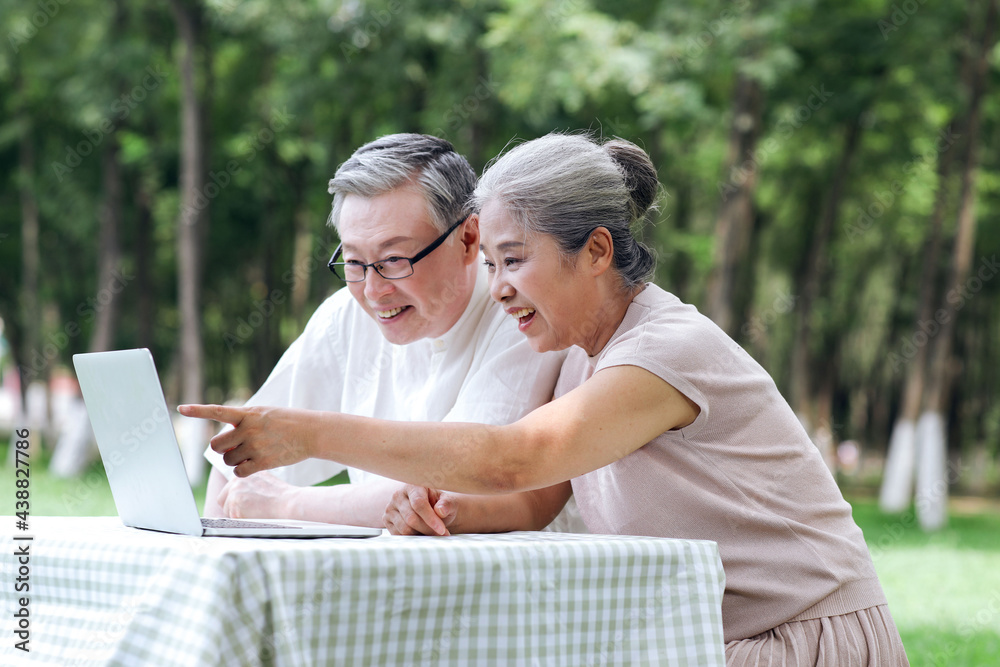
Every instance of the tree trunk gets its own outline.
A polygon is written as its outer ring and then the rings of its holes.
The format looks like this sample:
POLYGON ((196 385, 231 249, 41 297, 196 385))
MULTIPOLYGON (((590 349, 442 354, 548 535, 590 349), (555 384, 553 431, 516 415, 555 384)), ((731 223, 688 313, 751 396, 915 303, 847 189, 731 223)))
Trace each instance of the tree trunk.
MULTIPOLYGON (((692 267, 692 260, 688 253, 679 252, 671 249, 665 260, 668 283, 672 292, 682 300, 691 301, 690 290, 692 267)), ((686 234, 690 231, 693 206, 693 196, 691 183, 685 180, 677 184, 676 193, 676 202, 674 209, 673 230, 679 234, 686 234)))
MULTIPOLYGON (((260 237, 263 244, 262 253, 259 266, 252 269, 255 280, 264 285, 260 299, 254 298, 256 304, 261 300, 271 303, 269 313, 265 316, 261 310, 262 318, 260 326, 255 328, 251 343, 254 349, 251 367, 253 387, 258 388, 263 385, 278 359, 273 356, 274 347, 272 340, 280 329, 278 325, 282 314, 278 304, 271 301, 271 295, 280 281, 274 276, 275 258, 275 248, 278 244, 277 236, 281 225, 273 193, 269 188, 261 208, 261 228, 260 237)), ((280 167, 276 159, 270 168, 276 172, 280 167)))
POLYGON ((745 259, 754 221, 753 200, 758 168, 754 155, 759 135, 763 94, 757 81, 739 73, 735 87, 732 120, 725 171, 726 182, 720 184, 721 204, 716 223, 713 268, 708 287, 706 314, 728 334, 735 336, 737 328, 734 313, 736 309, 734 293, 741 265, 745 259))
POLYGON ((29 383, 34 380, 44 380, 48 376, 46 355, 42 349, 39 295, 39 281, 40 261, 39 238, 40 218, 38 204, 35 194, 35 171, 36 159, 33 132, 29 129, 22 134, 19 153, 20 191, 22 226, 21 233, 22 261, 21 318, 23 325, 22 348, 19 356, 23 361, 21 379, 22 405, 26 406, 24 401, 29 383))
MULTIPOLYGON (((103 201, 99 210, 97 308, 94 328, 89 347, 89 352, 99 352, 111 349, 120 310, 118 296, 128 283, 120 273, 121 255, 119 236, 121 227, 123 200, 123 178, 120 157, 120 146, 116 133, 121 126, 119 123, 109 135, 102 156, 103 201)), ((110 33, 116 41, 124 39, 126 34, 127 16, 122 0, 115 0, 111 22, 110 33)), ((117 95, 128 93, 128 82, 117 76, 117 95)))
POLYGON ((838 216, 851 166, 858 147, 861 133, 861 114, 858 113, 847 128, 842 152, 834 172, 830 188, 826 195, 811 241, 800 292, 796 301, 796 331, 792 350, 790 399, 797 415, 808 431, 816 419, 812 406, 814 402, 811 371, 813 361, 809 352, 813 334, 812 327, 813 308, 819 299, 827 279, 829 260, 829 247, 835 222, 838 216))
POLYGON ((834 425, 833 412, 833 403, 836 380, 836 369, 839 365, 831 360, 827 364, 818 388, 815 404, 816 408, 816 423, 811 435, 813 441, 831 473, 836 473, 837 464, 836 457, 836 441, 837 433, 834 425))
POLYGON ((119 238, 122 215, 122 172, 120 160, 120 147, 113 132, 108 138, 102 157, 102 172, 104 199, 99 212, 98 272, 96 317, 89 348, 89 352, 101 352, 112 348, 119 311, 119 294, 126 284, 126 279, 121 272, 121 252, 119 238))
MULTIPOLYGON (((33 133, 29 122, 20 142, 20 193, 22 217, 22 282, 21 305, 23 332, 21 358, 24 362, 20 378, 21 406, 23 422, 36 436, 30 439, 29 456, 36 456, 41 450, 41 440, 38 436, 48 430, 49 422, 48 380, 51 361, 57 358, 60 350, 50 348, 54 343, 43 345, 41 327, 40 290, 40 251, 39 246, 40 224, 40 213, 35 191, 36 157, 33 133), (30 386, 32 382, 41 382, 44 389, 37 391, 30 386)), ((11 446, 9 453, 12 458, 15 450, 11 446)))
MULTIPOLYGON (((201 43, 201 5, 195 1, 170 0, 182 47, 179 52, 179 67, 181 78, 181 209, 178 226, 178 287, 180 318, 180 400, 184 403, 201 403, 203 394, 204 358, 200 326, 200 293, 202 273, 202 251, 203 229, 206 225, 208 200, 205 194, 204 116, 197 80, 197 65, 201 43)), ((205 463, 201 453, 205 444, 206 429, 195 427, 196 421, 179 421, 181 446, 189 476, 195 484, 199 481, 205 463)))
MULTIPOLYGON (((43 346, 41 332, 41 318, 39 298, 40 256, 39 244, 40 216, 35 190, 36 158, 33 133, 29 122, 21 137, 19 155, 22 227, 21 232, 22 254, 21 320, 23 324, 20 357, 22 361, 20 377, 21 413, 17 421, 36 435, 30 439, 29 456, 36 456, 41 450, 41 434, 48 429, 49 421, 48 381, 51 361, 57 357, 59 352, 51 342, 43 346), (30 387, 32 382, 41 382, 44 388, 39 391, 30 387)), ((10 447, 8 461, 12 464, 15 449, 10 447)))
MULTIPOLYGON (((906 373, 900 417, 893 427, 886 458, 879 502, 883 512, 896 513, 906 510, 911 503, 916 459, 916 423, 919 416, 925 381, 929 345, 918 345, 913 358, 905 361, 901 358, 890 361, 895 365, 905 363, 906 373)), ((921 335, 929 335, 924 330, 933 319, 935 305, 937 301, 936 287, 940 257, 942 224, 948 204, 949 180, 954 150, 939 151, 937 168, 938 184, 928 233, 922 255, 918 311, 914 329, 914 341, 921 335)))
POLYGON ((137 308, 137 342, 139 346, 152 349, 155 314, 154 290, 151 267, 153 259, 152 244, 152 207, 153 199, 144 176, 140 175, 137 179, 136 194, 136 219, 134 244, 136 293, 138 301, 137 308))
POLYGON ((948 289, 943 309, 950 312, 950 317, 944 318, 934 339, 922 414, 918 422, 918 453, 916 508, 921 526, 926 530, 940 529, 946 523, 948 490, 947 467, 946 415, 951 392, 953 357, 952 348, 958 311, 970 296, 967 291, 974 247, 975 227, 976 174, 978 165, 978 149, 983 100, 988 80, 989 55, 996 40, 997 0, 992 0, 987 7, 982 39, 974 47, 975 57, 967 83, 969 101, 967 119, 965 123, 967 144, 962 171, 957 228, 948 279, 945 284, 948 289))

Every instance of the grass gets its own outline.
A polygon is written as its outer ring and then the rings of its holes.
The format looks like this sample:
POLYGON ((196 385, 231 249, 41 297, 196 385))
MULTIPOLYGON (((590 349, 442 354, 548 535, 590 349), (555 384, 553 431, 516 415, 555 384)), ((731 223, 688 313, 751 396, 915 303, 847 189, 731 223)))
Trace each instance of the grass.
MULTIPOLYGON (((918 528, 912 514, 882 515, 873 499, 854 494, 850 498, 856 521, 863 530, 895 620, 913 667, 976 667, 1000 664, 1000 503, 953 501, 947 529, 927 535, 918 528)), ((68 480, 52 477, 47 471, 45 457, 31 463, 31 514, 36 515, 117 515, 101 463, 94 463, 81 478, 68 480)), ((0 496, 9 498, 7 508, 0 505, 0 513, 14 513, 14 470, 6 463, 0 469, 0 496)), ((205 489, 204 483, 194 490, 200 512, 205 489)), ((6 461, 6 449, 0 444, 0 460, 6 461)))
MULTIPOLYGON (((29 463, 30 514, 36 516, 117 516, 117 512, 111 493, 103 465, 99 460, 92 463, 80 477, 66 479, 53 476, 48 471, 49 452, 33 453, 29 463)), ((15 482, 15 472, 8 457, 7 446, 0 443, 0 498, 10 497, 9 505, 5 506, 0 499, 0 514, 13 514, 15 508, 13 491, 15 482), (6 488, 11 490, 9 497, 6 488)), ((199 513, 203 511, 204 499, 207 480, 193 489, 199 513)))
POLYGON ((952 502, 948 527, 936 533, 926 534, 917 526, 912 514, 882 515, 873 499, 852 499, 855 519, 864 532, 879 576, 912 666, 980 667, 1000 664, 1000 504, 979 502, 977 507, 968 508, 966 503, 952 502))

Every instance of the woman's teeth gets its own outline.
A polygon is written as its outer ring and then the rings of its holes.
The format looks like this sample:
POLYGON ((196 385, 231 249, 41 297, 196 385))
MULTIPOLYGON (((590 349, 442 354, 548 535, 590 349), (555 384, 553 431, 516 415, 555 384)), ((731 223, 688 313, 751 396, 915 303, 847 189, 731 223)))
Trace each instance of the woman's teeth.
POLYGON ((377 315, 381 318, 386 319, 393 317, 402 311, 404 307, 399 307, 386 311, 376 311, 377 315))
POLYGON ((511 313, 516 319, 520 319, 525 317, 535 312, 535 310, 531 308, 521 308, 523 309, 511 313))

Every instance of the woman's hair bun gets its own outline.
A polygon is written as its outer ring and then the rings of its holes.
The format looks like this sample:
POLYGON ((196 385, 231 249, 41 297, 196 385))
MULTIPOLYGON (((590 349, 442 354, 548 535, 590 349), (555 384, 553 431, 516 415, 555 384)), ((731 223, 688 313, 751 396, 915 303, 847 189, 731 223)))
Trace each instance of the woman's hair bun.
POLYGON ((659 186, 658 176, 655 167, 646 152, 634 143, 621 139, 613 139, 603 144, 604 149, 622 172, 626 186, 630 195, 632 220, 637 220, 644 217, 656 200, 659 186))

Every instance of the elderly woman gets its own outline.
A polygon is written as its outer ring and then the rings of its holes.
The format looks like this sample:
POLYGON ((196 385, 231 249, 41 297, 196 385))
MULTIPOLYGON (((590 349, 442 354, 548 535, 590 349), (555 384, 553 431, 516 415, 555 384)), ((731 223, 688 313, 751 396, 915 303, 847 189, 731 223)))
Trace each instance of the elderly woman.
POLYGON ((633 238, 629 228, 647 215, 658 190, 656 171, 645 152, 620 139, 601 145, 581 135, 551 135, 517 146, 495 162, 484 175, 474 195, 492 293, 537 351, 573 348, 563 370, 559 397, 509 426, 398 423, 330 413, 264 408, 182 407, 182 413, 229 422, 237 428, 213 438, 212 446, 240 476, 313 457, 326 458, 411 483, 389 506, 385 521, 394 532, 485 531, 490 527, 471 494, 520 493, 526 503, 545 503, 555 513, 572 491, 591 532, 716 540, 727 576, 722 613, 729 665, 908 665, 862 535, 825 464, 766 371, 710 320, 647 280, 653 266, 652 254, 633 238), (535 490, 554 486, 563 492, 537 496, 535 490))

